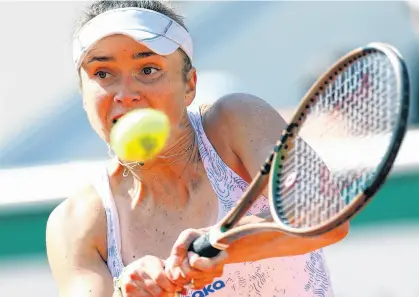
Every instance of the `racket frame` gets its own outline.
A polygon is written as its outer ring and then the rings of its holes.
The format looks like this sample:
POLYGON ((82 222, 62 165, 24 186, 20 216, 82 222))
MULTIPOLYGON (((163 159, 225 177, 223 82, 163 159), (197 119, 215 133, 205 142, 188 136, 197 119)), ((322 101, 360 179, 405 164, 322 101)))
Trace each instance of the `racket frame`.
POLYGON ((351 218, 370 202, 372 197, 376 194, 383 184, 392 168, 407 130, 409 107, 409 80, 406 66, 399 52, 392 46, 382 43, 375 42, 351 51, 336 62, 316 81, 303 98, 296 110, 287 129, 288 133, 282 136, 281 141, 283 145, 279 151, 274 155, 273 164, 274 169, 269 178, 269 199, 271 214, 278 227, 284 232, 293 235, 297 235, 303 237, 311 237, 320 235, 328 232, 340 226, 351 218), (364 192, 360 193, 346 206, 344 211, 320 224, 314 227, 298 228, 294 228, 284 223, 275 210, 274 191, 275 175, 281 159, 285 158, 287 151, 286 146, 292 146, 298 134, 299 127, 301 127, 307 114, 307 110, 316 102, 320 93, 324 92, 331 81, 337 76, 359 59, 373 52, 380 52, 386 56, 392 65, 396 75, 397 88, 396 92, 401 99, 399 113, 395 130, 393 133, 388 150, 382 161, 377 169, 377 173, 374 180, 364 192))

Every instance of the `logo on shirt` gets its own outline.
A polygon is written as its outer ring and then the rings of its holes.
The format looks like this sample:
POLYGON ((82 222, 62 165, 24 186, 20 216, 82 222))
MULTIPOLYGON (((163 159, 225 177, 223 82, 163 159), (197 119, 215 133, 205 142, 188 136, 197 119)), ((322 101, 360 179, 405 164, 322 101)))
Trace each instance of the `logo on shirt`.
POLYGON ((207 296, 214 293, 219 290, 220 290, 225 287, 225 283, 221 280, 218 280, 213 283, 209 285, 208 285, 201 290, 195 290, 191 295, 185 296, 188 297, 202 297, 207 296))

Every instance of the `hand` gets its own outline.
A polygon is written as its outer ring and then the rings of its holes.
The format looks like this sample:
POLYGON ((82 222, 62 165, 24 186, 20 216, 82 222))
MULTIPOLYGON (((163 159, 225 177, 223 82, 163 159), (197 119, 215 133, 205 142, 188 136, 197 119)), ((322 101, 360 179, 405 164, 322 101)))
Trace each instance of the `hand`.
POLYGON ((180 234, 173 247, 170 255, 166 262, 166 273, 169 279, 178 286, 185 287, 196 290, 201 289, 208 284, 211 284, 216 277, 220 277, 222 275, 224 266, 229 255, 224 251, 220 252, 216 257, 212 258, 201 257, 197 254, 193 252, 188 252, 188 248, 192 242, 206 231, 208 229, 195 230, 197 229, 187 229, 180 234))
POLYGON ((144 256, 126 267, 122 273, 120 281, 122 293, 124 297, 171 297, 176 294, 174 293, 183 289, 170 281, 165 274, 165 265, 164 261, 157 257, 151 256, 144 256))

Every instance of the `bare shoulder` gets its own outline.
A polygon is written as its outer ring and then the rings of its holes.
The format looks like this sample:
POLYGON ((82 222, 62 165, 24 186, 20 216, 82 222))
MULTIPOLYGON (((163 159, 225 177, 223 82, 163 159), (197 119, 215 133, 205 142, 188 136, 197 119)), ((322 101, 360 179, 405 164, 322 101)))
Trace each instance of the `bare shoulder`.
POLYGON ((223 96, 213 104, 205 108, 204 117, 204 125, 210 133, 227 138, 225 140, 230 148, 237 147, 247 146, 252 142, 257 142, 261 145, 266 145, 271 146, 281 133, 282 129, 286 128, 286 123, 282 116, 269 104, 264 100, 254 95, 243 93, 234 93, 223 96))
POLYGON ((73 195, 65 200, 53 210, 48 219, 47 226, 47 246, 48 252, 53 252, 54 249, 60 249, 64 250, 68 248, 69 252, 75 251, 81 245, 88 245, 93 249, 97 248, 100 252, 105 248, 106 230, 106 214, 101 200, 93 186, 89 185, 78 191, 73 195))
POLYGON ((76 225, 84 225, 86 229, 90 229, 92 227, 97 227, 98 223, 102 225, 101 223, 106 223, 106 216, 101 199, 92 185, 87 185, 65 200, 55 208, 49 217, 48 222, 49 228, 53 224, 57 224, 58 226, 71 225, 71 223, 79 223, 76 225))
POLYGON ((220 98, 214 103, 203 108, 204 119, 206 122, 208 127, 216 125, 218 129, 226 126, 230 129, 239 129, 245 127, 249 127, 253 130, 257 130, 257 126, 263 126, 265 123, 276 124, 282 127, 285 125, 285 121, 273 107, 264 100, 254 95, 243 93, 231 93, 220 98))
POLYGON ((248 182, 251 180, 251 176, 256 172, 274 145, 278 137, 286 126, 286 122, 274 108, 264 100, 256 96, 243 93, 234 93, 223 96, 211 105, 201 107, 201 111, 205 132, 218 153, 227 165, 248 182))

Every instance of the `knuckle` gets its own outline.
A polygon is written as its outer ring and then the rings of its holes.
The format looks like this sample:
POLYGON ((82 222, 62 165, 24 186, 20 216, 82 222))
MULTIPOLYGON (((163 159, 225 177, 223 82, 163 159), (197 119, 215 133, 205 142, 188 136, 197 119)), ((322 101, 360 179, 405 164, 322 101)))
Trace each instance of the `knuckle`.
POLYGON ((149 280, 145 280, 143 283, 143 288, 145 288, 145 289, 150 291, 154 291, 156 286, 153 282, 149 280))
POLYGON ((132 281, 133 280, 143 280, 148 278, 148 274, 143 270, 141 269, 139 269, 135 271, 129 274, 129 275, 132 281))
POLYGON ((133 281, 137 279, 138 279, 137 273, 134 271, 127 271, 122 275, 121 282, 124 284, 129 284, 133 281))
POLYGON ((196 230, 192 228, 187 228, 189 229, 185 229, 182 233, 187 234, 191 234, 196 232, 196 230))
POLYGON ((155 280, 156 284, 160 284, 159 285, 165 282, 167 278, 165 274, 166 273, 161 272, 159 273, 155 276, 154 282, 155 280))
POLYGON ((195 229, 189 228, 181 232, 179 238, 183 241, 188 239, 192 236, 196 234, 198 232, 195 229))
POLYGON ((121 287, 122 292, 123 292, 125 297, 131 296, 131 295, 134 290, 135 286, 132 282, 127 282, 129 283, 124 283, 121 287))
POLYGON ((153 292, 151 293, 155 296, 159 296, 163 291, 158 285, 151 280, 146 280, 144 283, 144 288, 149 292, 153 292))
POLYGON ((186 251, 186 246, 184 242, 179 242, 174 245, 174 250, 177 254, 182 253, 186 251))
POLYGON ((158 288, 156 285, 151 282, 144 282, 143 286, 147 291, 156 292, 158 288))
POLYGON ((193 269, 194 271, 193 267, 190 266, 188 262, 184 261, 180 266, 181 269, 184 274, 188 275, 194 272, 193 269))

